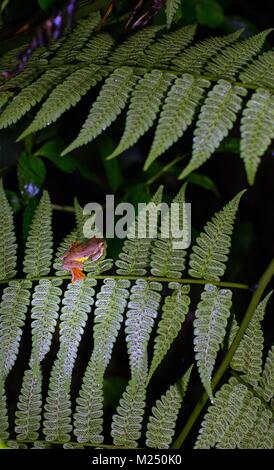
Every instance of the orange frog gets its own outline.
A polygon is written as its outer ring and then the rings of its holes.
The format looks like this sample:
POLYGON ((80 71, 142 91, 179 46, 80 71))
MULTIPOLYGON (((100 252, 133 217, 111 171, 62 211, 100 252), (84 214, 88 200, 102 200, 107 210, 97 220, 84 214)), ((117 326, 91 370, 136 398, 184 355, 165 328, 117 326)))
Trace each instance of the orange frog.
POLYGON ((100 238, 94 237, 87 241, 88 242, 81 243, 78 241, 73 243, 60 259, 63 261, 63 268, 70 271, 72 276, 71 282, 74 283, 79 280, 83 280, 85 276, 83 269, 84 262, 88 260, 96 261, 101 258, 105 251, 106 245, 105 240, 100 238))

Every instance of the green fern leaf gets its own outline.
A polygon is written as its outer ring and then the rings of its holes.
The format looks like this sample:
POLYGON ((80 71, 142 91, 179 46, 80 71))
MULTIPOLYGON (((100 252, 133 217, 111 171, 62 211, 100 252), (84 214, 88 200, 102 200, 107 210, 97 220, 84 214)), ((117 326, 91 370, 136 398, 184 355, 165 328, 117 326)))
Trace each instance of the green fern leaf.
POLYGON ((168 449, 174 435, 174 430, 179 411, 182 403, 182 396, 178 385, 172 385, 160 399, 156 401, 156 405, 152 409, 152 414, 149 418, 146 435, 146 446, 159 449, 168 449))
POLYGON ((228 258, 231 242, 231 236, 233 231, 233 227, 236 214, 241 197, 245 191, 242 191, 233 199, 218 213, 216 213, 212 220, 207 223, 204 228, 204 232, 196 239, 196 243, 192 249, 192 253, 190 256, 190 266, 189 273, 192 277, 205 279, 211 281, 219 281, 224 274, 225 270, 225 264, 228 258))
POLYGON ((69 248, 77 239, 78 238, 77 229, 75 229, 65 237, 60 244, 56 252, 56 254, 53 266, 56 271, 56 276, 66 276, 68 273, 68 271, 63 269, 62 261, 61 258, 64 254, 69 248))
MULTIPOLYGON (((7 91, 5 92, 1 92, 0 95, 0 113, 1 113, 3 113, 3 110, 8 103, 10 99, 14 96, 14 93, 11 91, 7 91)), ((0 114, 0 120, 2 117, 2 115, 0 114)))
POLYGON ((32 308, 31 312, 32 324, 32 349, 30 361, 30 370, 26 370, 24 374, 22 387, 17 407, 15 423, 15 429, 18 441, 23 440, 35 441, 39 436, 38 432, 40 427, 42 408, 42 373, 40 364, 50 349, 52 337, 56 326, 58 315, 59 305, 62 291, 58 286, 63 282, 57 278, 51 281, 43 278, 35 288, 34 294, 32 300, 32 308))
POLYGON ((91 35, 99 24, 101 20, 99 12, 92 12, 88 17, 81 20, 78 23, 71 33, 67 38, 65 37, 63 43, 62 41, 57 45, 58 49, 56 54, 51 61, 51 66, 57 66, 62 65, 65 63, 73 63, 75 60, 79 52, 88 40, 91 35))
POLYGON ((72 431, 71 418, 71 409, 70 390, 71 378, 79 344, 87 318, 87 313, 91 312, 91 306, 93 302, 94 291, 93 287, 97 282, 93 279, 84 279, 86 280, 69 285, 64 297, 60 325, 60 346, 57 357, 52 369, 49 386, 49 390, 46 402, 44 416, 43 431, 47 441, 60 441, 65 443, 70 440, 70 432, 72 431))
MULTIPOLYGON (((22 333, 22 328, 24 325, 28 304, 29 304, 30 294, 29 290, 32 285, 30 281, 24 280, 26 281, 11 281, 8 286, 4 289, 2 299, 0 306, 0 377, 6 378, 13 366, 17 357, 22 333)), ((2 381, 0 378, 0 384, 2 381)))
POLYGON ((231 367, 236 370, 244 373, 243 379, 249 383, 254 387, 257 386, 259 381, 262 370, 262 358, 264 341, 263 332, 260 324, 264 317, 266 307, 272 292, 270 292, 263 301, 261 301, 256 310, 235 353, 231 362, 231 367))
POLYGON ((55 84, 63 79, 69 70, 69 66, 64 66, 57 69, 49 69, 36 80, 25 88, 18 94, 15 97, 0 116, 0 129, 7 127, 16 122, 23 116, 33 107, 42 100, 45 95, 55 86, 55 84))
POLYGON ((254 427, 262 411, 262 402, 250 392, 246 386, 238 383, 236 379, 232 378, 229 383, 224 385, 216 394, 215 404, 210 406, 202 424, 198 438, 194 448, 209 448, 215 446, 219 448, 228 448, 230 449, 242 446, 250 432, 254 427))
POLYGON ((17 407, 15 422, 15 432, 16 430, 18 440, 26 440, 35 441, 38 437, 38 432, 40 425, 42 406, 42 375, 41 370, 34 372, 32 369, 25 371, 20 395, 17 407))
POLYGON ((185 183, 174 199, 172 204, 179 204, 178 211, 177 211, 170 215, 169 211, 163 217, 161 221, 161 227, 158 236, 152 247, 151 261, 150 262, 152 275, 167 278, 180 278, 185 267, 185 261, 186 251, 178 247, 178 244, 182 243, 186 244, 190 237, 190 221, 187 212, 185 197, 186 184, 185 183), (178 235, 182 235, 177 230, 183 231, 183 236, 179 238, 178 235))
POLYGON ((154 351, 147 381, 149 382, 156 369, 162 362, 176 337, 180 331, 185 319, 190 303, 190 299, 188 295, 189 291, 189 286, 180 286, 169 296, 165 297, 162 314, 158 326, 154 346, 154 351))
POLYGON ((16 237, 15 239, 13 216, 12 210, 9 204, 4 191, 2 180, 0 180, 0 280, 10 279, 16 275, 16 263, 17 259, 16 254, 17 250, 16 237))
POLYGON ((96 63, 96 64, 103 63, 109 54, 111 50, 115 43, 113 38, 107 33, 103 33, 94 37, 86 44, 84 49, 78 54, 77 58, 78 60, 88 62, 89 64, 96 63))
POLYGON ((274 113, 273 109, 274 105, 274 98, 272 94, 266 90, 262 89, 258 89, 252 96, 243 112, 241 123, 241 139, 240 143, 241 149, 241 158, 244 160, 248 181, 252 186, 260 162, 260 158, 266 151, 274 137, 274 113))
POLYGON ((52 231, 51 222, 52 210, 50 200, 48 193, 44 191, 41 199, 35 213, 27 240, 25 257, 23 262, 24 266, 23 271, 27 273, 27 277, 39 277, 48 274, 51 267, 52 251, 52 231))
POLYGON ((274 51, 268 51, 260 55, 253 63, 249 64, 245 70, 240 74, 240 80, 245 83, 250 83, 260 87, 274 88, 274 51))
POLYGON ((186 72, 195 74, 199 74, 201 70, 209 58, 213 57, 217 52, 221 50, 228 45, 236 41, 239 37, 243 30, 239 30, 231 34, 221 37, 214 37, 203 41, 199 43, 194 45, 179 55, 172 61, 176 66, 180 72, 186 72))
POLYGON ((47 279, 41 279, 35 289, 31 303, 32 307, 31 311, 32 327, 32 349, 30 361, 30 367, 35 370, 37 366, 41 363, 50 349, 52 337, 57 323, 58 314, 60 299, 62 292, 59 286, 63 283, 58 279, 49 280, 47 279))
POLYGON ((146 269, 149 264, 149 258, 153 236, 152 238, 147 235, 157 235, 157 216, 155 208, 161 205, 163 187, 161 185, 149 203, 154 204, 151 206, 152 210, 149 214, 149 221, 147 217, 144 221, 144 217, 148 214, 144 210, 141 210, 133 223, 128 230, 127 239, 124 243, 122 250, 116 263, 117 268, 117 274, 129 276, 131 275, 142 276, 146 274, 147 269, 146 269), (153 233, 151 234, 148 233, 148 222, 150 223, 150 227, 153 233))
POLYGON ((91 87, 96 85, 98 81, 102 79, 103 75, 99 66, 91 65, 73 71, 65 80, 54 89, 39 111, 29 127, 22 133, 18 140, 25 138, 29 134, 44 128, 55 121, 66 111, 72 106, 76 105, 84 95, 88 92, 91 87))
POLYGON ((128 97, 136 79, 132 69, 128 67, 122 67, 115 70, 106 80, 97 99, 92 107, 88 117, 77 138, 65 150, 62 155, 66 154, 74 149, 91 141, 111 124, 121 112, 127 103, 128 97))
POLYGON ((260 382, 261 389, 260 390, 263 396, 266 401, 270 401, 272 398, 274 394, 274 344, 270 350, 269 350, 260 382))
POLYGON ((255 422, 253 426, 247 434, 243 438, 237 447, 243 449, 269 449, 273 448, 273 435, 272 414, 270 410, 263 405, 262 404, 257 413, 257 417, 255 422))
POLYGON ((11 281, 8 286, 4 289, 0 306, 0 439, 6 440, 9 436, 8 429, 9 424, 8 419, 7 404, 4 385, 7 377, 13 367, 17 357, 22 333, 22 328, 24 325, 29 302, 31 283, 30 281, 11 281))
POLYGON ((233 79, 238 72, 260 51, 268 34, 273 30, 269 29, 236 44, 225 48, 219 52, 205 68, 206 73, 212 74, 215 78, 233 79))
POLYGON ((155 133, 151 149, 144 166, 144 169, 147 170, 151 163, 163 153, 180 138, 191 123, 193 119, 195 111, 204 93, 204 89, 210 85, 210 81, 195 78, 191 75, 187 74, 183 74, 181 78, 177 78, 167 94, 155 133))
POLYGON ((167 64, 178 54, 192 41, 196 31, 196 25, 188 25, 177 30, 171 33, 164 35, 147 48, 143 57, 140 58, 139 62, 139 66, 151 69, 152 68, 157 67, 159 68, 167 64))
MULTIPOLYGON (((162 288, 162 285, 156 282, 149 283, 144 280, 140 279, 136 281, 131 290, 130 299, 128 305, 128 309, 126 317, 125 328, 126 338, 128 349, 132 378, 142 373, 144 365, 147 361, 147 346, 149 339, 159 307, 161 296, 159 292, 162 288)), ((145 368, 147 369, 147 364, 145 368)))
POLYGON ((125 280, 121 280, 105 279, 100 292, 97 296, 94 323, 94 348, 88 365, 86 370, 81 389, 80 394, 77 400, 76 412, 74 416, 75 421, 74 432, 79 442, 92 442, 101 443, 103 440, 102 432, 103 428, 103 377, 111 357, 113 346, 119 332, 127 301, 128 293, 129 281, 125 280))
POLYGON ((181 0, 167 0, 166 5, 166 10, 167 24, 168 28, 170 28, 173 21, 173 19, 177 10, 178 9, 181 2, 179 1, 181 0))
POLYGON ((9 437, 8 426, 9 428, 8 414, 7 405, 7 401, 3 386, 0 382, 0 438, 2 441, 6 441, 9 437))
POLYGON ((134 379, 131 379, 119 403, 116 414, 113 417, 111 427, 111 435, 113 439, 114 445, 121 447, 124 446, 132 448, 136 448, 141 435, 141 430, 144 412, 146 395, 146 387, 145 389, 146 376, 141 374, 142 375, 134 379))
POLYGON ((230 308, 232 304, 232 291, 223 289, 219 290, 216 286, 206 284, 195 314, 194 327, 194 349, 200 377, 203 384, 212 402, 213 402, 213 394, 211 386, 211 379, 217 354, 224 339, 226 331, 227 321, 230 314, 230 308))
POLYGON ((172 82, 176 77, 175 75, 157 70, 154 70, 141 78, 133 91, 126 121, 125 130, 120 142, 118 146, 108 158, 113 158, 126 150, 135 144, 144 133, 146 133, 153 124, 155 120, 162 101, 168 89, 172 82))
POLYGON ((184 178, 191 172, 201 166, 214 152, 219 146, 221 142, 231 129, 242 106, 242 96, 246 96, 246 89, 236 86, 224 80, 219 80, 218 82, 209 93, 201 110, 198 119, 197 126, 194 132, 193 148, 192 157, 189 163, 178 178, 184 178))
POLYGON ((116 67, 123 65, 136 65, 140 62, 142 57, 144 57, 144 50, 153 42, 156 35, 160 30, 162 28, 159 26, 151 26, 143 29, 134 34, 128 38, 127 38, 125 42, 116 48, 116 49, 111 55, 109 59, 110 64, 116 67))

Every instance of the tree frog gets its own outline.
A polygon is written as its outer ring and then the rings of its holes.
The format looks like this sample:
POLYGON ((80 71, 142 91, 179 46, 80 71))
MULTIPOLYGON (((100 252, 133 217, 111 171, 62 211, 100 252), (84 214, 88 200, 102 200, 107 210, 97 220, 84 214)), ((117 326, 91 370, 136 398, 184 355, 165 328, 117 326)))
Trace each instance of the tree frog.
POLYGON ((84 243, 80 243, 79 241, 73 243, 60 259, 63 261, 62 265, 65 270, 69 270, 71 272, 72 278, 71 282, 74 283, 79 280, 83 280, 85 278, 85 274, 83 272, 83 268, 84 262, 88 260, 96 261, 100 259, 103 255, 105 251, 106 245, 106 241, 100 238, 94 237, 84 243))

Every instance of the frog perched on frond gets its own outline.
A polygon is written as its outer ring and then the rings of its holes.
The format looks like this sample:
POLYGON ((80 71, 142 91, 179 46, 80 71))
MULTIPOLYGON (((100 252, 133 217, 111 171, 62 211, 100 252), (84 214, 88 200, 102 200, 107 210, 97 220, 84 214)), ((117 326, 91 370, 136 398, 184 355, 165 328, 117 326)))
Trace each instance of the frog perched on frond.
POLYGON ((104 254, 106 249, 106 243, 104 239, 95 237, 93 237, 82 244, 78 241, 73 243, 60 259, 62 260, 62 265, 65 270, 69 270, 71 272, 72 278, 71 282, 74 283, 79 280, 83 280, 85 277, 83 270, 84 264, 86 260, 96 261, 100 259, 104 254))

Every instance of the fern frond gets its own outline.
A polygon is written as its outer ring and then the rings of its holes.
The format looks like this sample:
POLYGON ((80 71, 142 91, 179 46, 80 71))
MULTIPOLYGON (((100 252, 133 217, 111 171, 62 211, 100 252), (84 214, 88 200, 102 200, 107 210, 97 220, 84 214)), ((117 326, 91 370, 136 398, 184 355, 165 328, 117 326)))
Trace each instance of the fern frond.
POLYGON ((153 41, 157 33, 160 31, 161 27, 159 26, 150 26, 142 29, 125 40, 125 42, 116 48, 116 49, 111 55, 109 59, 110 64, 116 67, 123 65, 137 65, 141 60, 144 55, 144 51, 153 41))
POLYGON ((4 289, 0 306, 0 439, 6 440, 9 436, 8 429, 8 418, 7 405, 4 385, 5 381, 15 362, 19 351, 19 346, 22 334, 22 329, 24 325, 30 297, 30 289, 32 285, 30 281, 25 280, 20 282, 16 281, 11 281, 8 286, 4 289))
POLYGON ((270 349, 267 356, 262 375, 260 382, 260 392, 266 401, 270 401, 272 398, 274 394, 274 345, 270 349))
POLYGON ((132 93, 131 101, 127 115, 125 130, 120 142, 118 146, 108 158, 113 158, 134 145, 142 135, 146 133, 153 124, 155 120, 162 101, 166 93, 172 82, 176 77, 175 75, 157 70, 154 70, 140 79, 132 93))
POLYGON ((111 357, 113 346, 118 334, 123 319, 123 315, 126 305, 128 294, 129 281, 125 280, 121 280, 105 279, 101 290, 97 295, 94 324, 94 348, 88 365, 85 374, 79 396, 77 400, 76 412, 74 416, 74 432, 79 442, 96 442, 101 443, 103 440, 102 432, 103 428, 103 380, 104 374, 111 357))
POLYGON ((115 70, 106 80, 97 99, 91 109, 89 115, 78 136, 64 151, 63 155, 82 145, 83 145, 91 141, 111 124, 121 112, 125 106, 127 102, 129 94, 133 87, 136 79, 132 69, 128 67, 122 67, 115 70))
POLYGON ((274 88, 274 51, 268 51, 260 55, 253 63, 249 64, 245 70, 240 74, 240 80, 246 83, 251 83, 256 85, 260 87, 274 88))
POLYGON ((177 78, 167 94, 159 119, 151 149, 144 166, 144 170, 148 169, 152 162, 162 154, 182 136, 184 132, 191 123, 193 119, 195 111, 204 93, 204 88, 210 86, 210 82, 202 79, 198 79, 191 75, 187 74, 183 74, 181 78, 177 78))
POLYGON ((56 276, 64 276, 69 273, 67 271, 63 269, 62 260, 60 259, 72 244, 77 240, 78 236, 77 229, 74 229, 64 238, 58 247, 56 252, 55 259, 53 265, 53 267, 56 271, 56 276))
POLYGON ((192 252, 190 256, 190 266, 189 273, 192 277, 205 279, 212 281, 219 281, 225 271, 225 266, 230 248, 234 222, 240 199, 245 191, 242 191, 229 202, 220 212, 216 213, 212 220, 207 223, 204 228, 204 232, 196 239, 196 243, 192 249, 192 252))
POLYGON ((62 283, 62 281, 58 279, 49 280, 47 279, 41 279, 35 289, 31 303, 32 307, 31 312, 32 326, 32 349, 30 361, 30 367, 35 370, 37 365, 41 363, 46 355, 49 351, 53 334, 55 330, 58 316, 59 305, 62 292, 61 288, 59 287, 62 283))
POLYGON ((235 86, 224 80, 219 80, 209 93, 201 109, 194 134, 192 158, 187 166, 180 175, 180 178, 184 178, 191 172, 201 166, 214 152, 232 127, 242 106, 242 96, 246 96, 246 90, 242 87, 235 86))
POLYGON ((274 95, 263 89, 258 89, 256 93, 254 93, 244 109, 241 124, 241 139, 240 143, 241 151, 241 157, 244 161, 247 177, 250 184, 254 183, 255 176, 260 162, 260 157, 265 153, 274 137, 274 95))
POLYGON ((219 290, 216 286, 206 284, 195 314, 194 327, 194 345, 195 357, 197 362, 199 374, 202 382, 212 402, 213 402, 213 394, 211 386, 211 379, 217 355, 226 333, 227 320, 230 314, 230 310, 232 303, 232 291, 223 289, 219 290))
POLYGON ((15 428, 18 440, 24 440, 35 441, 39 436, 38 432, 40 427, 42 407, 42 373, 40 364, 48 352, 50 348, 52 338, 57 322, 60 299, 62 291, 58 286, 63 282, 59 279, 49 280, 43 278, 35 288, 31 304, 32 304, 31 316, 32 320, 32 348, 30 362, 30 370, 26 370, 24 374, 22 388, 20 393, 16 411, 15 428))
POLYGON ((4 191, 2 180, 0 180, 0 280, 10 279, 16 275, 16 263, 17 259, 16 254, 17 250, 16 237, 15 239, 13 216, 12 210, 9 204, 4 191))
POLYGON ((158 324, 156 336, 154 344, 154 351, 152 361, 150 367, 147 381, 149 382, 156 369, 161 363, 181 329, 183 323, 188 312, 190 301, 188 294, 190 289, 189 286, 180 286, 169 296, 165 297, 162 314, 158 324))
POLYGON ((24 280, 26 281, 11 281, 8 286, 4 289, 0 306, 0 377, 6 378, 13 366, 17 357, 22 333, 22 327, 24 326, 25 318, 30 297, 30 293, 29 291, 32 285, 30 281, 24 280))
MULTIPOLYGON (((15 96, 15 97, 0 116, 0 129, 7 127, 16 122, 23 116, 33 107, 42 100, 47 93, 55 86, 55 84, 62 80, 70 70, 68 66, 62 66, 57 69, 50 69, 46 71, 35 81, 26 87, 22 89, 20 93, 15 96)), ((45 122, 43 127, 45 127, 45 122)))
POLYGON ((224 385, 216 394, 215 404, 210 406, 202 424, 195 448, 209 448, 215 446, 219 448, 245 448, 245 444, 250 433, 254 430, 254 437, 256 441, 261 441, 261 426, 257 431, 256 424, 262 421, 262 415, 264 415, 266 427, 269 431, 271 420, 271 413, 266 412, 266 407, 262 404, 261 400, 253 395, 245 385, 238 383, 236 379, 232 378, 229 383, 224 385))
POLYGON ((196 25, 187 25, 171 33, 164 35, 147 48, 143 57, 139 61, 139 65, 146 68, 150 68, 159 67, 163 66, 167 64, 178 54, 192 41, 196 31, 196 25))
POLYGON ((27 277, 39 277, 48 274, 51 268, 51 263, 53 248, 51 219, 52 215, 52 209, 48 193, 44 191, 34 216, 30 229, 26 244, 26 250, 23 263, 24 265, 23 271, 27 273, 27 277))
POLYGON ((128 349, 130 366, 132 377, 139 375, 143 371, 144 365, 147 361, 147 346, 152 328, 158 311, 161 298, 160 292, 162 288, 162 285, 156 282, 147 282, 144 280, 140 279, 136 281, 131 290, 126 318, 125 327, 126 338, 128 349))
POLYGON ((178 385, 172 385, 162 397, 158 400, 156 402, 152 409, 152 414, 149 418, 146 435, 146 446, 159 449, 168 449, 174 435, 176 422, 182 402, 182 396, 178 385))
POLYGON ((31 133, 35 132, 46 127, 48 125, 54 122, 66 111, 72 106, 75 106, 80 100, 89 90, 89 89, 97 84, 97 82, 101 80, 103 76, 99 66, 94 65, 90 65, 76 70, 74 66, 71 74, 69 74, 65 80, 54 89, 37 114, 29 127, 23 132, 19 138, 21 140, 31 133))
POLYGON ((146 446, 154 448, 161 448, 165 449, 169 448, 171 442, 174 434, 174 431, 178 414, 188 386, 190 376, 193 366, 191 366, 177 384, 170 387, 166 393, 160 399, 156 401, 156 405, 152 409, 152 414, 149 418, 146 435, 146 446))
POLYGON ((91 35, 100 22, 100 12, 95 12, 97 13, 92 12, 89 16, 79 21, 78 23, 69 36, 64 38, 65 39, 59 43, 56 55, 51 59, 51 66, 57 66, 61 65, 65 63, 73 63, 75 60, 79 52, 88 40, 91 35))
POLYGON ((180 278, 185 267, 185 262, 186 250, 176 248, 181 243, 186 244, 190 237, 190 221, 187 212, 185 197, 186 184, 184 184, 173 201, 173 204, 178 204, 178 210, 170 214, 169 210, 162 218, 160 230, 157 238, 152 246, 151 260, 150 263, 152 275, 169 278, 180 278))
POLYGON ((247 434, 246 434, 238 445, 238 448, 245 449, 269 449, 273 448, 273 431, 272 414, 270 410, 263 405, 258 409, 256 420, 253 426, 247 434))
POLYGON ((90 63, 104 63, 111 50, 115 43, 114 39, 107 33, 103 33, 94 37, 86 44, 84 49, 78 54, 77 59, 83 61, 90 63))
POLYGON ((94 291, 93 287, 97 282, 93 279, 86 279, 81 282, 69 285, 64 297, 60 325, 60 346, 57 357, 52 369, 49 386, 49 390, 46 402, 44 416, 43 431, 47 441, 59 441, 66 442, 70 440, 70 432, 72 431, 71 418, 71 411, 70 390, 71 378, 79 344, 87 318, 87 313, 90 312, 93 301, 94 291))
POLYGON ((15 422, 15 432, 16 430, 18 440, 26 440, 35 441, 38 437, 38 431, 40 427, 41 414, 42 410, 42 373, 40 369, 34 372, 35 370, 31 369, 25 371, 20 395, 17 407, 15 422))
POLYGON ((167 0, 166 5, 166 10, 167 24, 168 28, 170 28, 174 17, 177 10, 181 2, 179 1, 181 0, 167 0))
POLYGON ((267 36, 273 29, 268 29, 234 45, 227 47, 217 54, 207 66, 205 69, 206 72, 213 75, 218 78, 227 79, 233 79, 236 75, 261 49, 267 36))
POLYGON ((113 417, 111 427, 111 435, 115 446, 124 446, 132 448, 136 448, 141 435, 141 430, 145 406, 146 392, 145 384, 146 380, 146 376, 142 374, 135 379, 131 379, 119 403, 116 414, 113 417))
POLYGON ((8 430, 9 426, 8 415, 7 405, 7 401, 4 389, 3 384, 0 383, 0 439, 6 442, 9 437, 9 433, 8 430))
POLYGON ((272 293, 271 291, 258 306, 233 357, 231 363, 232 368, 243 373, 243 379, 254 387, 257 386, 262 370, 262 359, 264 340, 260 322, 263 320, 268 301, 272 293))
POLYGON ((192 46, 182 53, 177 56, 172 62, 177 67, 179 72, 186 72, 195 74, 199 74, 205 64, 209 58, 213 57, 216 53, 237 40, 241 34, 243 30, 240 30, 225 36, 219 37, 215 37, 204 40, 197 44, 192 46))
MULTIPOLYGON (((0 93, 0 112, 1 113, 3 113, 3 110, 8 103, 10 99, 14 96, 14 92, 10 91, 8 91, 0 93)), ((0 119, 2 115, 0 114, 0 115, 0 119)))
POLYGON ((132 275, 141 276, 145 275, 149 264, 149 258, 153 237, 151 238, 148 232, 148 223, 153 233, 150 235, 157 235, 157 224, 158 212, 156 211, 156 207, 160 207, 162 196, 163 187, 160 186, 150 202, 152 205, 149 214, 146 212, 146 208, 141 210, 133 223, 128 230, 127 239, 124 243, 122 251, 119 255, 119 259, 115 262, 117 269, 117 274, 122 275, 132 275))

